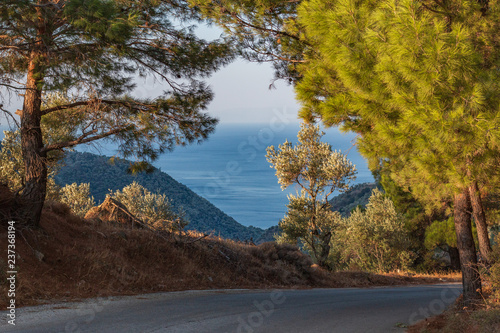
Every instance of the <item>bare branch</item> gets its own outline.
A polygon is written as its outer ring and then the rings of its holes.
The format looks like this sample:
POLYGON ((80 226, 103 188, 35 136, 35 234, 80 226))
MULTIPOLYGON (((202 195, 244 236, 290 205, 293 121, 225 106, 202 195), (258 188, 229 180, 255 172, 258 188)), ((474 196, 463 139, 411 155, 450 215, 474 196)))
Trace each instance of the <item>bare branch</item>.
POLYGON ((27 90, 27 88, 23 87, 19 87, 13 86, 9 84, 4 83, 0 83, 0 86, 3 86, 10 89, 19 90, 27 90))
POLYGON ((0 110, 10 117, 14 122, 17 128, 20 128, 20 124, 19 123, 13 114, 9 111, 3 108, 3 105, 0 105, 0 110))
MULTIPOLYGON (((150 65, 149 65, 140 59, 136 57, 131 57, 131 59, 132 59, 160 77, 167 82, 168 85, 174 90, 183 92, 183 89, 179 86, 175 84, 165 75, 150 65)), ((136 50, 142 53, 144 51, 143 50, 136 48, 130 48, 136 50)))
POLYGON ((284 36, 300 41, 306 45, 310 45, 308 43, 303 40, 300 39, 300 37, 290 34, 289 33, 285 31, 268 28, 263 28, 265 27, 255 25, 246 21, 233 12, 229 12, 230 15, 237 21, 241 24, 248 27, 261 31, 264 31, 273 33, 279 36, 284 36))

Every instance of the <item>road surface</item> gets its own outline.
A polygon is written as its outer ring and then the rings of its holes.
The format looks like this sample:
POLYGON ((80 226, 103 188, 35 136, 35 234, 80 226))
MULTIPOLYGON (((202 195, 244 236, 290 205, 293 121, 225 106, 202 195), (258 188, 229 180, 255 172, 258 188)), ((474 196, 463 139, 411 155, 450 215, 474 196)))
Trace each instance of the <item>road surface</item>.
POLYGON ((461 285, 457 284, 429 285, 405 287, 386 287, 363 289, 354 288, 342 289, 270 290, 233 290, 191 291, 108 298, 93 299, 78 303, 66 303, 16 309, 15 326, 8 324, 8 313, 3 310, 0 325, 0 332, 36 332, 45 333, 68 332, 123 333, 132 332, 156 333, 165 332, 255 333, 267 332, 271 333, 360 332, 404 332, 406 325, 412 324, 424 318, 441 313, 446 307, 454 301, 461 291, 461 285))

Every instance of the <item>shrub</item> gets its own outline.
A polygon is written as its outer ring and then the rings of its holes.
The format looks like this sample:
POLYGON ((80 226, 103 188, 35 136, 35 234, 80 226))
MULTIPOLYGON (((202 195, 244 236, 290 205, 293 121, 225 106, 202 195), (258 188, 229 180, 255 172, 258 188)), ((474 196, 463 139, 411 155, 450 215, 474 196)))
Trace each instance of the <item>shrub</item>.
POLYGON ((405 228, 403 217, 397 213, 391 200, 378 190, 374 189, 364 212, 358 208, 344 221, 344 225, 332 241, 332 248, 339 249, 343 261, 349 266, 364 270, 385 272, 397 269, 407 269, 412 260, 413 254, 409 250, 409 238, 405 228))
POLYGON ((130 212, 145 223, 159 230, 176 231, 180 231, 184 229, 188 223, 185 219, 183 209, 176 213, 173 211, 171 203, 165 194, 156 193, 152 193, 147 189, 136 182, 133 183, 123 188, 122 191, 118 190, 112 194, 112 197, 125 205, 130 212))
POLYGON ((77 183, 72 183, 74 184, 64 186, 61 190, 61 194, 60 201, 68 205, 73 213, 78 216, 83 217, 95 204, 94 198, 90 194, 90 183, 82 183, 78 185, 77 183))
MULTIPOLYGON (((19 131, 4 131, 4 137, 1 143, 0 156, 0 181, 8 186, 11 191, 16 192, 22 189, 24 185, 25 170, 22 157, 20 133, 19 131)), ((53 177, 55 176, 59 167, 58 163, 63 154, 51 154, 48 165, 47 193, 46 194, 48 200, 60 200, 60 188, 55 182, 53 177)))

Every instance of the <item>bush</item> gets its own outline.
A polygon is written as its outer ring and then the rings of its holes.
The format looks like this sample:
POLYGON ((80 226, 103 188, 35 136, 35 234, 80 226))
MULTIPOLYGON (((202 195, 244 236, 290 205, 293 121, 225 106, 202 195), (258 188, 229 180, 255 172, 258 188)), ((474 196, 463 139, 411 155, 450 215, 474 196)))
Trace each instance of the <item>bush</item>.
POLYGON ((7 184, 12 191, 16 191, 23 187, 24 170, 22 162, 20 137, 19 132, 4 131, 4 137, 1 144, 2 144, 0 152, 0 178, 3 183, 7 184))
MULTIPOLYGON (((4 131, 4 137, 1 143, 0 156, 0 182, 6 184, 12 192, 16 192, 24 187, 24 180, 25 174, 24 165, 22 157, 20 131, 4 131)), ((62 155, 60 154, 51 154, 48 165, 47 193, 46 194, 48 200, 60 200, 60 187, 54 182, 54 177, 59 167, 58 162, 62 155)))
POLYGON ((344 225, 332 241, 332 249, 338 249, 343 262, 349 267, 369 271, 385 272, 400 269, 407 270, 413 258, 414 254, 408 250, 410 244, 403 217, 397 213, 391 200, 378 190, 374 189, 368 203, 365 212, 358 208, 344 221, 344 225))
POLYGON ((123 188, 122 191, 117 190, 112 196, 115 199, 125 205, 130 212, 145 223, 159 230, 176 231, 180 231, 184 229, 188 223, 185 219, 183 210, 176 213, 172 210, 172 206, 170 201, 165 194, 156 193, 152 193, 147 189, 136 182, 133 183, 123 188))
POLYGON ((61 190, 61 194, 60 201, 68 205, 73 213, 78 216, 83 217, 95 204, 94 198, 90 194, 90 183, 82 183, 78 185, 77 183, 73 183, 65 186, 61 190))

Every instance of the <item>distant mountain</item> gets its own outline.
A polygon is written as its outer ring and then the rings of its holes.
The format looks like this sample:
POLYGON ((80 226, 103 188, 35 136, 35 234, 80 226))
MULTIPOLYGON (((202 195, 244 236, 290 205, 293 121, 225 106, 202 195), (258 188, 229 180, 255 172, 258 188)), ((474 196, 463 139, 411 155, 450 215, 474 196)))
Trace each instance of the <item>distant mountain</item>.
POLYGON ((348 191, 337 196, 331 199, 329 202, 332 207, 332 210, 340 212, 343 216, 348 216, 352 210, 359 206, 366 206, 373 190, 378 186, 374 183, 363 183, 354 186, 348 191))
MULTIPOLYGON (((55 178, 57 184, 61 186, 73 183, 90 183, 90 190, 96 201, 100 203, 110 191, 120 190, 134 181, 145 187, 152 192, 158 191, 171 199, 174 209, 183 208, 186 213, 186 217, 190 222, 187 229, 203 232, 214 232, 215 235, 236 240, 260 240, 265 233, 263 229, 251 226, 247 227, 242 225, 216 207, 207 200, 198 195, 188 188, 157 168, 151 173, 139 173, 135 175, 126 172, 131 162, 121 159, 117 159, 111 164, 109 157, 95 155, 90 153, 68 152, 64 161, 64 165, 55 178)), ((269 235, 265 235, 266 240, 269 235)))
POLYGON ((255 240, 255 243, 258 244, 265 243, 263 242, 275 241, 275 235, 277 235, 281 233, 281 231, 277 225, 275 226, 273 226, 265 230, 261 236, 255 240))

